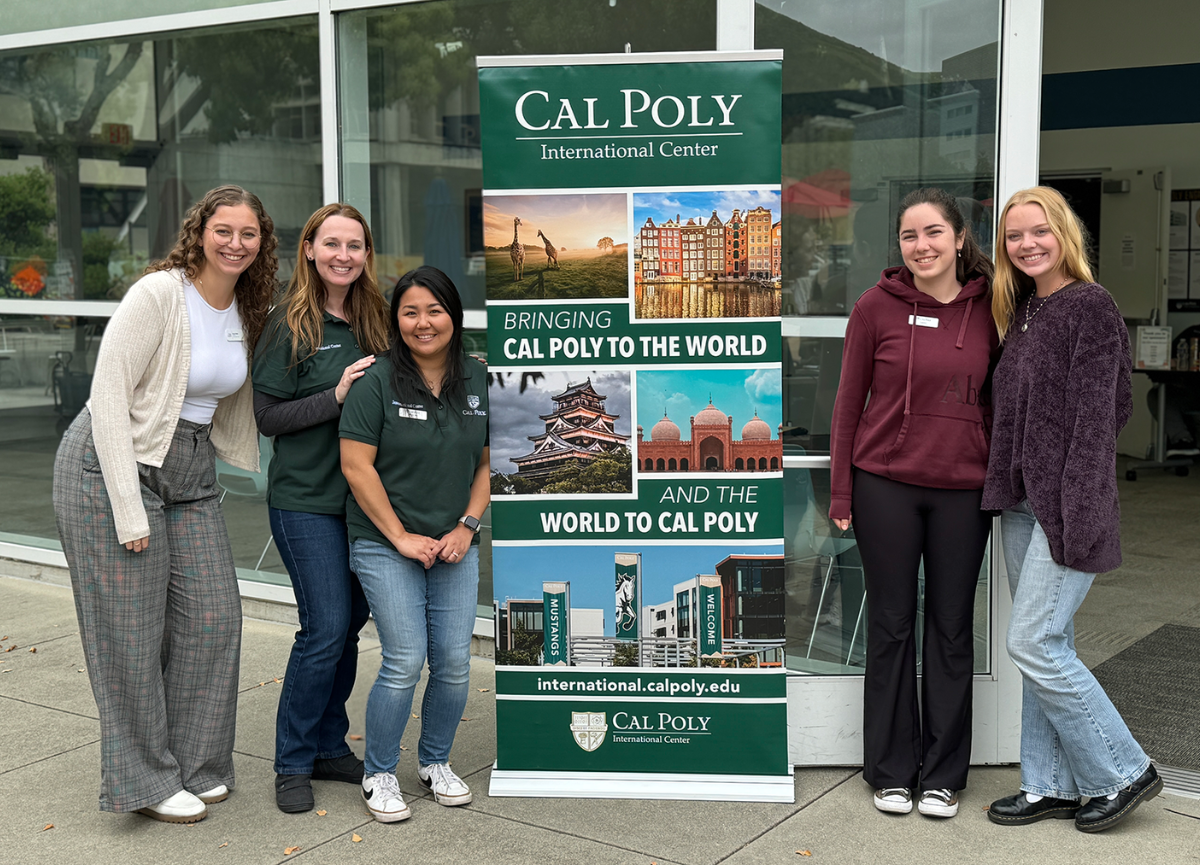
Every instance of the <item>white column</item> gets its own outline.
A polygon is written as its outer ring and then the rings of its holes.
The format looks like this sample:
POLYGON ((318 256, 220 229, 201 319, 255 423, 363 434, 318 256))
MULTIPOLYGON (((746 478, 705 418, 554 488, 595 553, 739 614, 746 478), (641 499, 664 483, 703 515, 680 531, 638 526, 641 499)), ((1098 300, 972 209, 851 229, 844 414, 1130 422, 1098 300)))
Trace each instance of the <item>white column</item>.
POLYGON ((996 172, 996 216, 1009 197, 1018 190, 1037 185, 1039 174, 1040 112, 1043 18, 1043 0, 1005 0, 1002 5, 1001 37, 1000 41, 999 100, 996 172))
POLYGON ((323 202, 328 203, 340 200, 339 165, 339 135, 337 85, 337 60, 335 22, 330 0, 318 0, 318 27, 320 76, 323 202))
POLYGON ((717 50, 726 51, 749 50, 754 49, 754 19, 755 5, 754 0, 717 0, 717 25, 716 44, 717 50))
MULTIPOLYGON (((1015 191, 1039 184, 1040 111, 1043 25, 1043 0, 1003 0, 1001 23, 995 213, 997 220, 1006 201, 1015 191)), ((997 518, 993 523, 992 550, 993 609, 995 617, 990 635, 992 668, 997 686, 983 706, 976 705, 977 718, 982 708, 987 717, 975 726, 976 739, 995 737, 993 751, 980 741, 976 749, 987 754, 983 762, 1014 763, 1020 760, 1020 711, 1022 687, 1021 677, 1005 650, 1005 638, 1011 610, 1011 603, 1001 545, 999 523, 997 518)), ((998 229, 994 234, 1000 243, 998 229)))

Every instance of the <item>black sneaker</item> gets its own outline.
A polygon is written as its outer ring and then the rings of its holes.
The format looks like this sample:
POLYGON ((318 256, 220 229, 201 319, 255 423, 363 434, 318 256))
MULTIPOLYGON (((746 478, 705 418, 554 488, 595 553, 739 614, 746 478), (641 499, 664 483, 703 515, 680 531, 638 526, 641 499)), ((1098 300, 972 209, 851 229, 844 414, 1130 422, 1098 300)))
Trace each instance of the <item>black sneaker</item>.
POLYGON ((356 784, 360 784, 364 776, 364 762, 352 754, 348 754, 337 758, 327 759, 318 759, 314 761, 313 771, 311 776, 313 780, 328 780, 356 784))
POLYGON ((314 799, 310 781, 310 776, 306 774, 290 775, 277 774, 275 780, 276 800, 278 809, 286 813, 298 813, 312 810, 314 806, 314 799))

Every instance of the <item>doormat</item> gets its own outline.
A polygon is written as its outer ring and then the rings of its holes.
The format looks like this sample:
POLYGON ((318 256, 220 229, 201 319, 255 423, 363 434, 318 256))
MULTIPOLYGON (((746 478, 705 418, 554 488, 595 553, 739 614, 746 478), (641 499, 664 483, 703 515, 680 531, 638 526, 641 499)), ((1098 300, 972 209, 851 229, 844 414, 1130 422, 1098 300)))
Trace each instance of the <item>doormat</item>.
POLYGON ((1093 672, 1125 720, 1134 736, 1151 758, 1169 766, 1200 771, 1200 737, 1197 733, 1197 719, 1200 715, 1200 628, 1169 624, 1161 627, 1095 668, 1093 672))

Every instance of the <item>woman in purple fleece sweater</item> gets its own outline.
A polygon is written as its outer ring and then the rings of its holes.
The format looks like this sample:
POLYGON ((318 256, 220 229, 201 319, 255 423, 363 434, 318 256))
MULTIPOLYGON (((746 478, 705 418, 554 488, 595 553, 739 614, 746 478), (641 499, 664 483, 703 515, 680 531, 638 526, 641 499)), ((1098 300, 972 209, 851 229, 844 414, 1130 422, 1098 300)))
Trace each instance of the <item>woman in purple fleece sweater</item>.
POLYGON ((1115 302, 1103 287, 1093 282, 1079 219, 1056 190, 1040 186, 1014 194, 1001 215, 992 311, 1005 348, 994 378, 992 444, 982 508, 1002 510, 1002 539, 1013 605, 1007 639, 1009 654, 1023 676, 1020 792, 991 804, 988 818, 1001 825, 1023 825, 1049 818, 1074 819, 1077 830, 1095 832, 1110 828, 1162 789, 1162 781, 1098 682, 1075 654, 1073 620, 1097 573, 1115 569, 1120 564, 1119 517, 1115 464, 1117 434, 1131 416, 1131 355, 1127 329, 1115 302))

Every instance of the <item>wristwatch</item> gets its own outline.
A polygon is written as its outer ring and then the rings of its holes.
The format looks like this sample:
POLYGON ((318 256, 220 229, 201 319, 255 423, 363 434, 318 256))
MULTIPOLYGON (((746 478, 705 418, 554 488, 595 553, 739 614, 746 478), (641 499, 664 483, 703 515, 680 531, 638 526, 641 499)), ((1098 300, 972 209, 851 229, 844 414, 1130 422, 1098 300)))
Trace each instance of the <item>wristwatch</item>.
POLYGON ((478 534, 480 527, 480 520, 470 515, 464 515, 457 521, 465 526, 475 534, 478 534))

